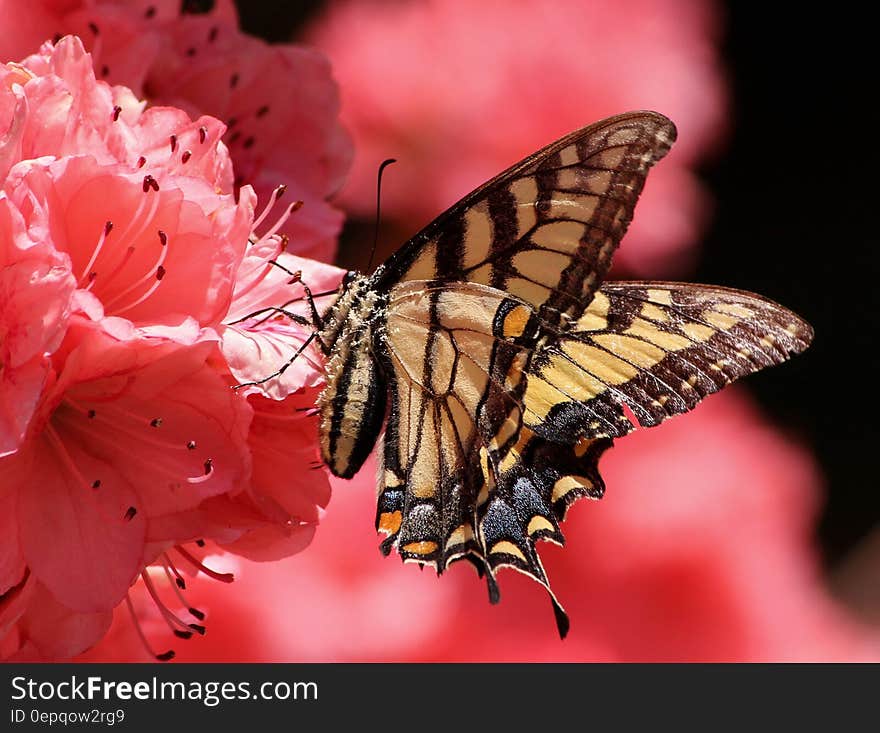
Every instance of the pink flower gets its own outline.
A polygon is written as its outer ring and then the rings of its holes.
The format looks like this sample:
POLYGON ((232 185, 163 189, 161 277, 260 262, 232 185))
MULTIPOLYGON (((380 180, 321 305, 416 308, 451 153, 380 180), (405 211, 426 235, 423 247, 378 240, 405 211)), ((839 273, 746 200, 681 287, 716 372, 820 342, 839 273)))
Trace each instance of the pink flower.
POLYGON ((211 16, 193 16, 168 27, 167 51, 159 56, 145 82, 152 97, 185 109, 206 112, 226 121, 229 130, 224 138, 231 152, 239 182, 250 182, 261 200, 267 200, 277 184, 287 185, 289 198, 305 202, 300 215, 291 219, 287 232, 293 253, 330 261, 335 253, 335 238, 341 228, 342 213, 325 201, 341 187, 353 154, 349 137, 337 123, 339 108, 338 96, 326 58, 311 49, 291 45, 274 46, 239 32, 233 26, 219 25, 211 16), (279 90, 279 80, 286 80, 279 90))
MULTIPOLYGON (((289 240, 277 232, 300 202, 262 232, 264 215, 254 221, 255 195, 249 185, 232 194, 232 168, 219 120, 203 116, 194 121, 177 108, 147 108, 127 90, 98 80, 78 38, 66 37, 27 59, 0 69, 0 112, 9 123, 0 139, 0 332, 2 345, 0 448, 0 653, 12 659, 51 659, 79 654, 106 633, 114 608, 134 609, 142 592, 178 638, 204 632, 197 610, 174 614, 159 594, 154 576, 172 578, 177 593, 186 573, 232 580, 202 563, 203 546, 257 560, 273 560, 302 550, 312 540, 320 509, 330 500, 327 478, 316 466, 314 400, 317 369, 304 358, 275 387, 234 391, 239 376, 264 377, 275 372, 307 337, 303 325, 276 308, 309 314, 303 283, 312 283, 319 303, 322 291, 335 291, 342 271, 281 252, 289 240), (260 321, 259 309, 283 318, 260 321)), ((153 647, 135 616, 131 628, 148 650, 153 647)))
POLYGON ((410 234, 476 186, 528 154, 568 132, 606 116, 632 109, 654 108, 677 121, 680 142, 649 180, 616 265, 632 272, 657 276, 677 272, 688 262, 707 209, 707 196, 691 169, 717 141, 724 124, 724 91, 713 42, 718 29, 714 3, 641 0, 561 3, 552 0, 468 3, 460 0, 437 0, 390 4, 359 0, 330 5, 306 38, 329 55, 340 83, 344 121, 352 133, 358 154, 341 200, 352 213, 369 218, 374 212, 376 170, 381 159, 395 156, 399 162, 387 175, 383 189, 383 211, 410 234))
MULTIPOLYGON (((22 214, 4 193, 0 192, 0 457, 15 451, 20 445, 50 371, 50 362, 44 355, 55 350, 60 343, 70 315, 71 301, 75 283, 70 271, 69 258, 43 243, 32 238, 39 226, 30 227, 22 214)), ((5 586, 0 571, 0 588, 5 586)))
POLYGON ((39 52, 28 57, 20 64, 8 63, 0 71, 5 94, 3 107, 16 110, 5 115, 10 119, 3 145, 6 153, 3 157, 0 178, 5 178, 13 162, 49 156, 59 156, 89 152, 97 157, 101 163, 116 162, 134 163, 136 159, 126 160, 134 132, 128 125, 140 117, 143 106, 127 89, 96 82, 90 59, 78 39, 69 38, 54 47, 49 43, 44 43, 39 52))
POLYGON ((121 342, 81 325, 70 329, 67 338, 75 343, 53 389, 44 396, 27 445, 4 462, 5 485, 15 487, 21 553, 27 566, 56 599, 74 611, 110 611, 122 600, 144 563, 148 521, 198 506, 204 499, 239 489, 251 469, 245 446, 250 410, 205 362, 212 344, 183 348, 141 340, 121 342))
MULTIPOLYGON (((500 660, 557 661, 701 660, 874 661, 880 658, 880 638, 833 603, 822 584, 818 560, 808 547, 816 512, 819 481, 813 462, 795 440, 781 436, 737 389, 709 398, 697 411, 620 440, 601 465, 609 489, 601 502, 580 502, 563 526, 568 541, 563 549, 544 542, 540 550, 555 591, 571 616, 572 630, 564 642, 559 641, 544 591, 528 579, 512 572, 501 575, 501 604, 489 605, 484 586, 465 562, 440 577, 380 556, 372 520, 375 512, 371 464, 352 482, 335 483, 334 502, 309 552, 272 564, 240 563, 236 573, 241 592, 228 597, 203 579, 196 579, 205 608, 225 606, 204 642, 180 650, 180 658, 192 661, 414 661, 500 660)), ((97 661, 114 661, 117 642, 99 644, 87 658, 97 661)), ((117 620, 109 638, 119 640, 126 627, 117 620)))
POLYGON ((267 200, 277 184, 288 185, 291 199, 304 201, 302 214, 290 220, 285 231, 291 241, 291 252, 329 260, 333 257, 343 214, 327 202, 340 186, 351 161, 351 142, 338 123, 338 96, 326 59, 314 51, 293 45, 270 45, 238 31, 234 5, 227 0, 217 2, 209 13, 190 15, 176 2, 84 2, 53 3, 43 0, 38 11, 26 14, 30 37, 40 35, 34 28, 43 28, 41 41, 63 33, 78 33, 94 56, 101 78, 131 88, 137 96, 147 96, 153 105, 173 105, 196 117, 207 114, 224 120, 228 127, 224 139, 230 150, 238 178, 236 188, 245 182, 251 184, 261 200, 267 200), (278 79, 287 80, 282 94, 278 93, 278 79))
POLYGON ((9 183, 10 195, 20 207, 29 206, 45 217, 48 236, 57 251, 68 253, 77 285, 76 303, 82 312, 118 338, 131 338, 135 335, 171 337, 191 343, 203 327, 217 325, 230 305, 233 275, 243 255, 252 216, 253 194, 246 190, 237 206, 230 195, 217 195, 207 180, 149 173, 115 164, 102 166, 92 156, 66 156, 49 164, 24 163, 14 168, 15 179, 9 183))

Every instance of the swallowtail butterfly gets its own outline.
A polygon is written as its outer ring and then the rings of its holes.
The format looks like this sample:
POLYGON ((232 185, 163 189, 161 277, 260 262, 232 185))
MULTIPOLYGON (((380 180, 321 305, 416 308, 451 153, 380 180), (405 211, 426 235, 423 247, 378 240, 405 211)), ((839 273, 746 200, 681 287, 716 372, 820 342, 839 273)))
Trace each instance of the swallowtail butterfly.
POLYGON ((318 319, 316 336, 327 357, 327 385, 319 399, 321 456, 336 476, 352 478, 379 441, 381 462, 376 522, 385 555, 395 548, 405 561, 433 565, 440 574, 455 560, 467 559, 486 577, 491 601, 499 600, 496 573, 509 566, 537 580, 550 594, 561 636, 568 631, 569 620, 553 594, 535 547, 538 539, 563 543, 560 525, 570 505, 580 497, 600 498, 605 490, 597 462, 613 441, 635 429, 624 407, 645 427, 693 408, 702 398, 738 378, 784 360, 810 345, 812 328, 793 313, 758 295, 719 287, 668 282, 602 282, 626 229, 650 167, 667 153, 677 134, 673 122, 655 112, 630 112, 582 128, 536 152, 472 192, 433 221, 369 275, 349 272, 332 306, 318 319))

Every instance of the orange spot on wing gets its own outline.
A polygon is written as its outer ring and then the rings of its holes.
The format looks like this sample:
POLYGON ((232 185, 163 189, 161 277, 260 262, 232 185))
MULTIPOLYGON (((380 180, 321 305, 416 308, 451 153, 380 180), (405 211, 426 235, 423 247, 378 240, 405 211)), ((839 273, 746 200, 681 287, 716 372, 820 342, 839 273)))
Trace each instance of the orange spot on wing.
POLYGON ((530 310, 524 306, 516 306, 505 316, 503 326, 503 335, 507 338, 513 338, 521 336, 524 332, 530 316, 530 310))
POLYGON ((401 511, 397 510, 393 512, 386 512, 381 514, 378 529, 380 531, 392 535, 398 531, 401 525, 402 519, 401 511))
POLYGON ((409 553, 421 555, 430 555, 438 549, 437 543, 430 541, 419 541, 409 543, 403 546, 402 550, 409 553))

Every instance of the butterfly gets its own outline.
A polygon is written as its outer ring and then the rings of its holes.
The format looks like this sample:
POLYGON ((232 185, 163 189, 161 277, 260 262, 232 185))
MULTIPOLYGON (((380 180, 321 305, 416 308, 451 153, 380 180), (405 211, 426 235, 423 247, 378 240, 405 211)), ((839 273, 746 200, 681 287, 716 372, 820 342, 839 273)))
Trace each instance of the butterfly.
POLYGON ((635 429, 628 412, 646 428, 687 410, 731 381, 802 352, 813 338, 810 326, 792 312, 758 295, 720 287, 669 282, 603 282, 651 167, 668 152, 677 134, 672 122, 659 113, 640 111, 615 116, 577 130, 522 160, 463 198, 407 242, 370 275, 348 272, 333 303, 318 320, 315 336, 326 355, 326 386, 317 401, 321 457, 336 476, 352 478, 378 443, 380 462, 376 524, 386 556, 394 547, 404 560, 433 566, 439 575, 454 561, 468 559, 487 582, 491 602, 499 601, 497 571, 507 566, 532 577, 549 593, 561 638, 568 632, 569 619, 553 592, 535 546, 538 540, 564 543, 560 524, 578 497, 601 498, 605 489, 597 462, 614 441, 635 429))

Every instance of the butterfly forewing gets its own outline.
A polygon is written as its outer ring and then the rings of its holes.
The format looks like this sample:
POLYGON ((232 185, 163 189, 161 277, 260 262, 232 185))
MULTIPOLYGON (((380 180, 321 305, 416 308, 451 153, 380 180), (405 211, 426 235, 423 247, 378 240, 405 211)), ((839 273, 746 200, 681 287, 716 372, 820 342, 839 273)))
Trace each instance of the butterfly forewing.
POLYGON ((448 280, 482 283, 517 296, 533 306, 545 322, 559 327, 568 318, 578 318, 609 268, 612 255, 627 228, 650 166, 665 155, 675 138, 676 130, 667 118, 652 112, 637 112, 616 116, 577 131, 537 152, 493 179, 441 215, 393 256, 381 274, 380 285, 409 280, 448 280))
POLYGON ((813 336, 810 326, 792 312, 767 299, 746 292, 712 286, 655 282, 611 282, 603 285, 580 318, 563 336, 551 343, 532 361, 525 398, 524 423, 549 440, 566 441, 582 437, 620 437, 634 429, 621 406, 629 407, 642 426, 653 426, 673 415, 692 409, 700 400, 738 378, 778 363, 807 348, 813 336))

